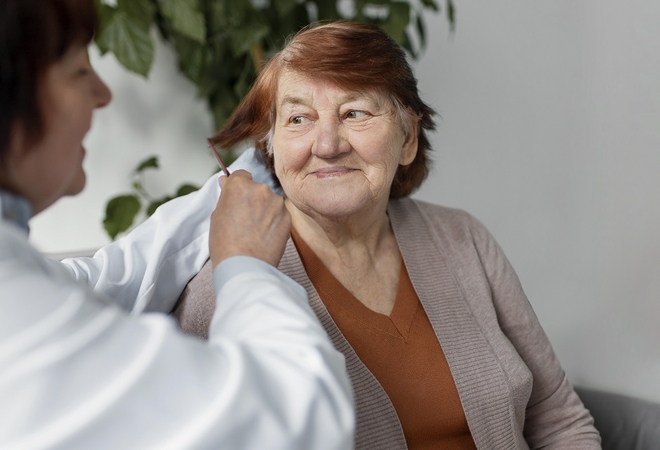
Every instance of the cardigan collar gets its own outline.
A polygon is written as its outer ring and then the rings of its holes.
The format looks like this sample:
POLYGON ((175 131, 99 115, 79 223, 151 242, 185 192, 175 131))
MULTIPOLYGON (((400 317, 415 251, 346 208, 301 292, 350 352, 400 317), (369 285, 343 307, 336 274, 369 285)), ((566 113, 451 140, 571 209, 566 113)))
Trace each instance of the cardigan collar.
MULTIPOLYGON (((432 222, 421 209, 419 203, 408 198, 390 201, 387 211, 412 283, 429 318, 444 352, 455 380, 473 438, 478 448, 516 448, 510 414, 501 411, 509 411, 507 381, 498 361, 475 319, 464 296, 463 289, 453 268, 453 255, 447 254, 452 245, 433 227, 432 222), (469 381, 475 369, 475 361, 479 362, 480 382, 469 381), (465 341, 475 343, 473 350, 469 355, 462 351, 465 341), (489 398, 493 403, 490 408, 482 408, 483 398, 489 398)), ((347 368, 354 384, 359 383, 363 394, 357 401, 356 448, 381 448, 391 450, 407 449, 401 426, 392 404, 379 383, 357 356, 332 319, 306 273, 294 244, 289 238, 279 269, 307 289, 310 303, 336 348, 344 354, 347 368)))

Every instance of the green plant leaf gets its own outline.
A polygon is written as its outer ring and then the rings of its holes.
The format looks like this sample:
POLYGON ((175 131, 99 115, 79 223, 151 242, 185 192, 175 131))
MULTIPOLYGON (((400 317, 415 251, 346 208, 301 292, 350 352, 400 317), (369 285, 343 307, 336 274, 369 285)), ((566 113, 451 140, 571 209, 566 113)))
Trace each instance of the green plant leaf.
POLYGON ((187 78, 197 85, 200 81, 208 65, 208 50, 206 46, 202 45, 198 45, 189 53, 189 57, 185 61, 181 61, 182 69, 187 78))
POLYGON ((95 42, 102 56, 110 50, 105 44, 101 38, 104 34, 109 25, 112 22, 116 9, 109 6, 100 2, 100 0, 96 0, 95 2, 97 9, 98 18, 99 24, 97 32, 95 36, 95 42))
POLYGON ((139 163, 135 170, 135 173, 140 173, 144 171, 145 169, 150 168, 159 168, 158 157, 156 156, 152 156, 148 158, 139 163))
POLYGON ((147 217, 150 217, 155 212, 158 207, 167 202, 171 200, 172 200, 173 197, 168 196, 162 197, 164 198, 154 200, 154 201, 150 202, 147 208, 146 213, 147 217))
POLYGON ((273 0, 275 8, 280 16, 285 16, 290 13, 293 9, 299 2, 296 0, 273 0))
POLYGON ((426 32, 425 25, 423 21, 422 15, 421 14, 417 16, 416 23, 416 27, 420 42, 420 48, 423 49, 426 47, 426 32))
POLYGON ((232 48, 234 55, 239 56, 248 52, 252 46, 258 43, 268 34, 270 29, 269 26, 261 21, 256 14, 252 14, 240 27, 234 28, 227 30, 228 35, 232 44, 232 48))
POLYGON ((239 76, 236 80, 233 91, 238 99, 243 98, 248 92, 250 87, 256 78, 256 74, 253 63, 251 58, 245 58, 244 68, 239 76))
POLYGON ((181 34, 201 43, 205 42, 206 33, 206 29, 204 17, 200 11, 198 0, 164 0, 161 4, 161 9, 163 16, 167 18, 171 23, 173 29, 181 34))
POLYGON ((146 212, 147 217, 150 217, 155 212, 157 208, 163 204, 168 202, 173 199, 199 190, 199 187, 191 184, 182 184, 177 190, 175 196, 165 196, 159 199, 154 200, 149 203, 147 207, 146 212))
POLYGON ((206 13, 207 25, 211 35, 220 34, 224 33, 228 27, 238 27, 244 20, 247 14, 246 11, 246 1, 242 0, 237 1, 235 0, 216 1, 207 2, 208 13, 206 13))
POLYGON ((316 3, 318 11, 318 20, 336 19, 340 17, 336 7, 337 1, 330 1, 318 0, 314 3, 316 3))
POLYGON ((404 34, 404 36, 403 41, 399 44, 406 50, 407 50, 410 55, 413 59, 417 59, 419 55, 419 52, 414 48, 408 32, 407 30, 404 34))
POLYGON ((226 120, 238 104, 238 100, 230 89, 232 88, 226 84, 220 84, 217 91, 213 96, 209 97, 209 105, 214 115, 214 123, 217 129, 221 129, 226 120))
POLYGON ((400 45, 404 43, 406 38, 405 32, 410 20, 410 4, 406 2, 391 2, 389 14, 386 20, 380 26, 400 45))
POLYGON ((150 0, 117 0, 117 9, 125 12, 132 21, 143 28, 147 32, 149 31, 154 21, 155 9, 154 3, 150 0))
POLYGON ((105 217, 103 223, 105 229, 109 236, 114 240, 118 234, 128 230, 132 224, 141 207, 138 197, 134 195, 124 195, 112 198, 107 204, 105 217))
POLYGON ((424 7, 432 9, 435 12, 439 11, 439 6, 436 2, 435 0, 422 0, 422 3, 424 7))
POLYGON ((455 6, 452 0, 447 0, 446 5, 446 12, 448 20, 450 24, 450 28, 452 32, 455 30, 456 18, 456 11, 455 6))
POLYGON ((199 190, 199 187, 191 184, 184 184, 180 186, 176 192, 175 197, 178 197, 183 196, 196 191, 199 190))
POLYGON ((148 31, 144 30, 141 26, 130 18, 124 10, 102 8, 101 11, 104 16, 96 43, 101 51, 112 51, 120 63, 130 71, 147 76, 153 61, 154 53, 154 48, 148 31))

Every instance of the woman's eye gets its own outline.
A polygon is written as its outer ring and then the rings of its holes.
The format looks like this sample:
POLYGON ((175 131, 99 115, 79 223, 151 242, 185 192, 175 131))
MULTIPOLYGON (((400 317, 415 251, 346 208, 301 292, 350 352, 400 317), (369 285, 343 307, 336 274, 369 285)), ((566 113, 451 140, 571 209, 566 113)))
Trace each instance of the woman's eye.
POLYGON ((356 119, 365 117, 367 116, 367 112, 363 111, 352 110, 346 113, 346 118, 352 119, 356 119))
POLYGON ((295 124, 302 124, 306 122, 306 118, 303 116, 295 116, 290 119, 290 123, 295 124))

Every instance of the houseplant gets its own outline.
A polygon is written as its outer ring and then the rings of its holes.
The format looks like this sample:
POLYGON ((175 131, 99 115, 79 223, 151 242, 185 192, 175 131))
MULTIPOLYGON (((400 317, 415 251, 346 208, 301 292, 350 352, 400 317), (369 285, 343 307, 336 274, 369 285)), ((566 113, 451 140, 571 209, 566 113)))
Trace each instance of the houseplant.
MULTIPOLYGON (((154 57, 152 32, 155 28, 164 41, 173 47, 181 73, 196 86, 198 94, 205 99, 218 130, 248 90, 267 58, 282 48, 286 37, 312 22, 336 19, 356 20, 378 24, 416 59, 425 46, 426 37, 423 12, 427 10, 436 12, 440 11, 439 0, 116 0, 111 5, 110 0, 96 0, 100 23, 95 42, 101 53, 111 52, 126 69, 147 77, 154 57)), ((142 208, 146 207, 148 214, 165 201, 196 189, 190 185, 180 187, 174 195, 152 200, 144 190, 141 180, 144 171, 158 167, 158 160, 152 157, 140 163, 134 172, 134 193, 111 198, 106 209, 105 228, 112 239, 129 228, 142 208)), ((452 0, 444 0, 445 15, 453 27, 455 14, 452 0)), ((230 161, 235 159, 231 149, 223 149, 223 157, 230 161)))

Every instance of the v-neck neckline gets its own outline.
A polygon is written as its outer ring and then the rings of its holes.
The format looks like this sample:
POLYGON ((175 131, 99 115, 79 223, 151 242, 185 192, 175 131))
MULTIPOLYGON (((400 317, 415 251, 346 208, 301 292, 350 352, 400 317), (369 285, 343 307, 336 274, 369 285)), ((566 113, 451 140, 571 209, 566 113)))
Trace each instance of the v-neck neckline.
POLYGON ((421 306, 408 275, 403 258, 401 263, 396 295, 394 304, 389 316, 372 310, 365 305, 348 290, 342 284, 331 272, 296 231, 292 229, 292 238, 297 248, 306 271, 331 315, 334 309, 340 309, 359 323, 372 329, 400 339, 406 342, 409 336, 416 313, 421 306))

